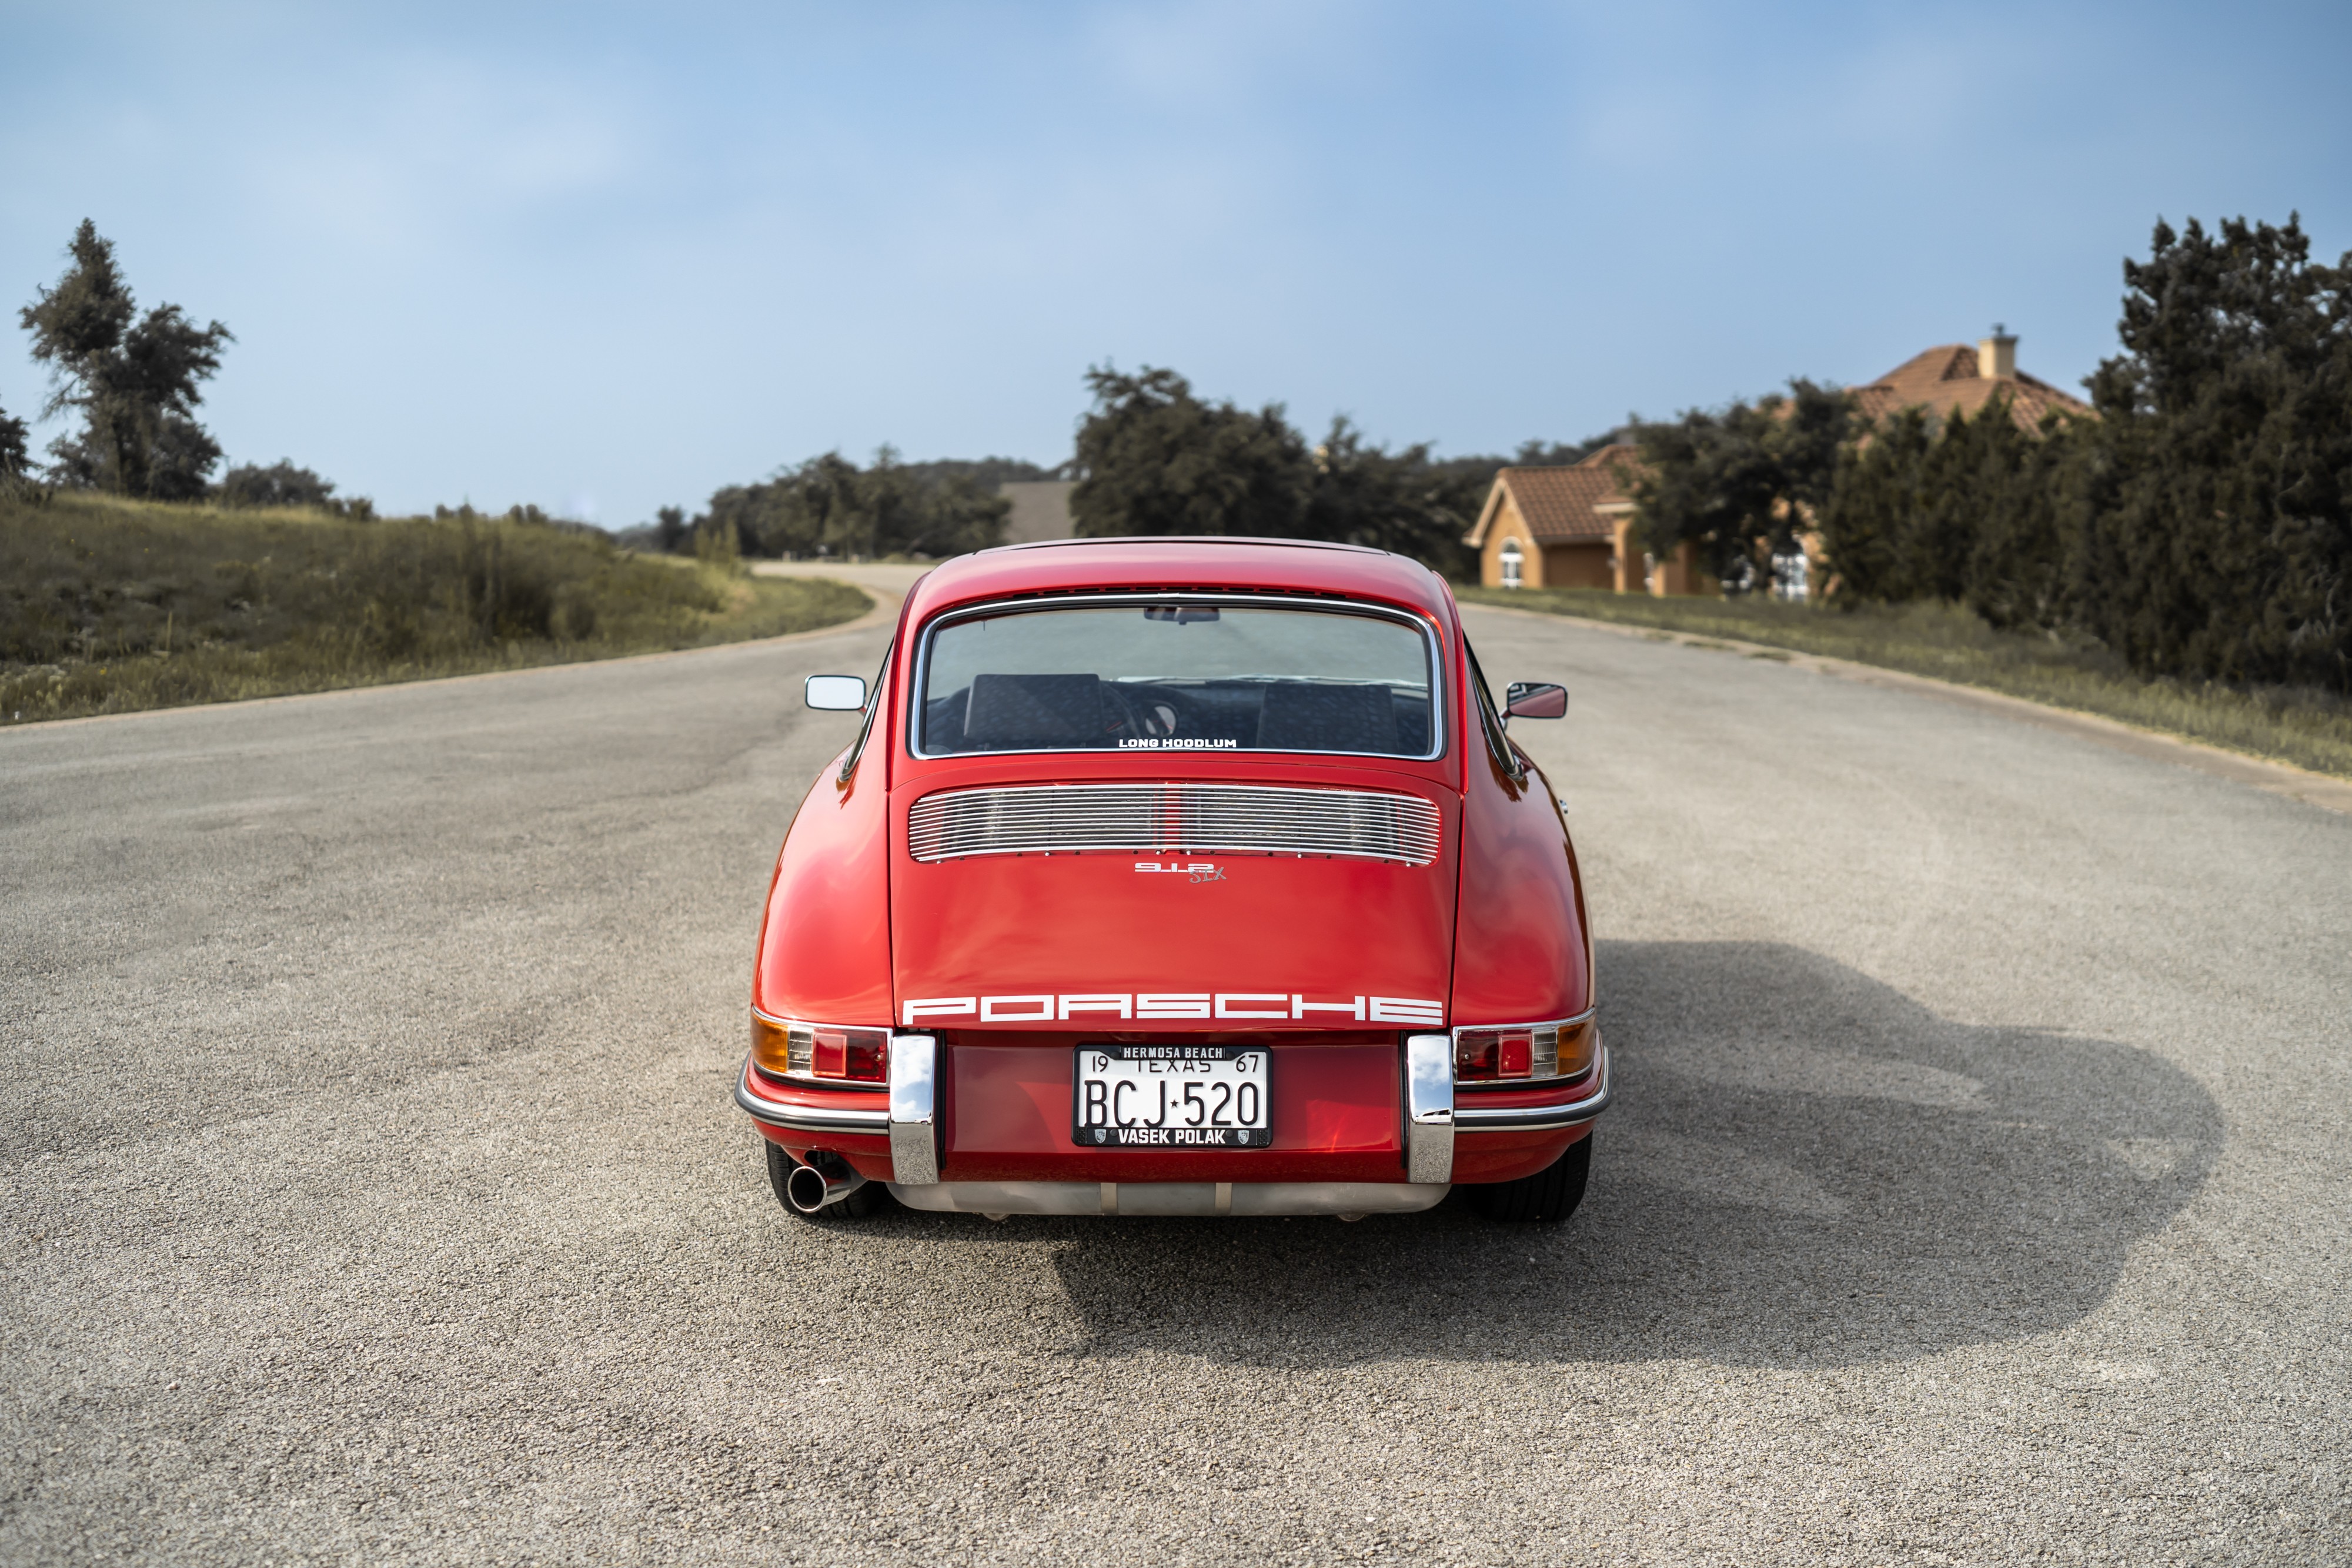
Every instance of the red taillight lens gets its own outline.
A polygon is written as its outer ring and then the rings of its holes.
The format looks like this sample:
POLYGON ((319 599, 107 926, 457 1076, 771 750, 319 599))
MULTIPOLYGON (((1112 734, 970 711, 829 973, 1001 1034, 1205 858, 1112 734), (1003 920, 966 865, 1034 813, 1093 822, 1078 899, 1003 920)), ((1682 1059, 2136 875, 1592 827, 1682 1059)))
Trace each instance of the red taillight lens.
POLYGON ((816 1077, 847 1078, 847 1038, 845 1031, 818 1028, 812 1030, 813 1038, 811 1071, 816 1077))
POLYGON ((885 1082, 887 1075, 887 1033, 881 1030, 845 1031, 844 1077, 864 1082, 885 1082))
POLYGON ((1496 1030, 1465 1030, 1455 1032, 1454 1075, 1457 1080, 1485 1080, 1497 1077, 1496 1062, 1498 1036, 1496 1030))
POLYGON ((882 1083, 887 1081, 889 1030, 776 1019, 755 1010, 751 1019, 752 1051, 755 1065, 773 1074, 882 1083))
POLYGON ((1577 1076, 1591 1067, 1597 1033, 1593 1021, 1590 1019, 1570 1025, 1500 1026, 1464 1029, 1454 1031, 1454 1074, 1457 1082, 1537 1080, 1577 1076))
POLYGON ((1498 1035, 1496 1049, 1496 1070, 1499 1076, 1505 1078, 1525 1078, 1533 1074, 1534 1051, 1533 1030, 1507 1030, 1498 1035))

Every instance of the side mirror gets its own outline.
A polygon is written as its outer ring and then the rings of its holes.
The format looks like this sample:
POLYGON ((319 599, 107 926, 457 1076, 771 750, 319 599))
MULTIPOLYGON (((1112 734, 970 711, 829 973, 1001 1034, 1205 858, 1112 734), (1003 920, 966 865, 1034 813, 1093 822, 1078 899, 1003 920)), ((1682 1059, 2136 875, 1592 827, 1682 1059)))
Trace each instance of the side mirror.
POLYGON ((826 711, 859 711, 866 706, 866 683, 862 677, 833 674, 818 674, 806 677, 804 692, 806 706, 812 709, 826 711))
POLYGON ((1564 717, 1568 710, 1569 695, 1564 685, 1549 683, 1512 683, 1506 692, 1505 716, 1536 719, 1556 719, 1564 717))

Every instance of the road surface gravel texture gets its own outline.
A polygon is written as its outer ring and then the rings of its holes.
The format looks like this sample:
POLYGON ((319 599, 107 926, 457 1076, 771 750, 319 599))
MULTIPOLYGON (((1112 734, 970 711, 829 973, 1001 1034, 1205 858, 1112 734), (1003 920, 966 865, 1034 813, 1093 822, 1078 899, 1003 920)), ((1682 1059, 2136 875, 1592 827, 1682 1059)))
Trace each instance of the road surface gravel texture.
MULTIPOLYGON (((1590 883, 1606 1034, 1621 1071, 1583 1210, 1559 1228, 1486 1224, 1456 1199, 1423 1217, 1249 1222, 890 1217, 862 1227, 810 1227, 777 1207, 730 1087, 742 1055, 751 952, 771 861, 803 789, 856 721, 802 709, 804 674, 874 668, 883 629, 478 679, 0 731, 0 1051, 5 1049, 0 1559, 9 1563, 2341 1563, 2352 1561, 2347 1034, 2352 1034, 2352 819, 2006 718, 1759 660, 1472 612, 1483 662, 1500 679, 1564 680, 1572 716, 1520 729, 1566 799, 1590 883)), ((1243 873, 1201 896, 1249 897, 1243 873)))

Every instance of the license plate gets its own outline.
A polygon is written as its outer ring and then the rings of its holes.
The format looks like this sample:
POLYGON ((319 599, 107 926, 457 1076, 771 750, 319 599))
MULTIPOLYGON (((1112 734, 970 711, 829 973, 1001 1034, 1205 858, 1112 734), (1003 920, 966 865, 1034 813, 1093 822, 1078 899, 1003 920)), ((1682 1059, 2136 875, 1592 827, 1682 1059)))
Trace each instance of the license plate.
POLYGON ((1073 1142, 1089 1147, 1149 1147, 1187 1149, 1260 1148, 1271 1146, 1270 1052, 1259 1045, 1087 1044, 1076 1048, 1073 1083, 1073 1142))

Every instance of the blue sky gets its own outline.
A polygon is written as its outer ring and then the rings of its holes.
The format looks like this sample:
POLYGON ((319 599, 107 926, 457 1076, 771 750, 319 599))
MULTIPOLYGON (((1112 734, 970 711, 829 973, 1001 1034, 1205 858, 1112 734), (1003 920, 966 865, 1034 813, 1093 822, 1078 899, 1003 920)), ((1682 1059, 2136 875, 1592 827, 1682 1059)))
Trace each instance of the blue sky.
MULTIPOLYGON (((84 214, 112 240, 143 304, 173 301, 237 333, 204 413, 234 461, 293 458, 393 509, 529 500, 617 528, 821 451, 1065 459, 1092 362, 1173 365, 1210 396, 1285 402, 1310 428, 1345 411, 1377 439, 1495 451, 1769 390, 1794 373, 1849 382, 2006 321, 2028 371, 2071 386, 2112 349, 2123 256, 2143 254, 2156 217, 2302 214, 2323 255, 2352 249, 2352 6, 1450 5, 1256 4, 411 6, 0 5, 0 302, 28 301, 84 214)), ((44 386, 17 339, 0 359, 0 407, 29 414, 44 386)))

